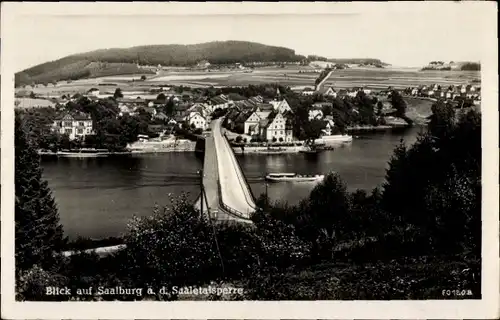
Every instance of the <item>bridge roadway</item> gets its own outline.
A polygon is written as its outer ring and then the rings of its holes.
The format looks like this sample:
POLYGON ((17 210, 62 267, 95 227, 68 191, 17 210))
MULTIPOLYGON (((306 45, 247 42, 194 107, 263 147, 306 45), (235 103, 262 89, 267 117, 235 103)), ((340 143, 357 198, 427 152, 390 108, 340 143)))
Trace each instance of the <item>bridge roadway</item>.
MULTIPOLYGON (((251 213, 257 209, 252 196, 232 150, 226 138, 223 136, 221 126, 221 118, 211 122, 211 134, 205 139, 205 147, 204 166, 202 182, 205 190, 205 195, 203 199, 203 210, 206 215, 210 211, 211 219, 220 220, 226 220, 242 222, 250 222, 249 218, 251 213)), ((195 201, 195 207, 200 209, 200 197, 195 201)))

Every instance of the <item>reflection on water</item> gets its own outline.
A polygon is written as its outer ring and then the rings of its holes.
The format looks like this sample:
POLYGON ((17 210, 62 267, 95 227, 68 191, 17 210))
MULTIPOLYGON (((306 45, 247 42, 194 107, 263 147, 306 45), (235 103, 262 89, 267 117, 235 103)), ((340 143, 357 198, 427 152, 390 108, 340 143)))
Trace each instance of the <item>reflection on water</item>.
MULTIPOLYGON (((133 215, 144 216, 150 215, 155 204, 162 205, 169 205, 168 193, 179 194, 184 191, 189 193, 189 197, 194 200, 199 194, 199 178, 196 172, 202 168, 202 161, 192 153, 165 153, 158 154, 79 159, 69 158, 47 159, 43 160, 44 176, 48 181, 58 204, 61 220, 67 235, 72 238, 78 235, 89 237, 101 237, 116 236, 125 231, 127 222, 133 215)), ((357 137, 351 144, 318 154, 317 159, 311 160, 304 154, 262 155, 252 154, 236 155, 256 197, 266 191, 265 175, 269 172, 295 172, 303 174, 325 174, 332 171, 337 172, 347 183, 349 190, 360 188, 369 190, 380 184, 384 178, 386 165, 394 148, 403 136, 408 143, 414 143, 419 129, 415 128, 405 132, 372 134, 357 137)), ((287 201, 293 205, 308 196, 315 183, 268 183, 268 194, 271 199, 287 201)))

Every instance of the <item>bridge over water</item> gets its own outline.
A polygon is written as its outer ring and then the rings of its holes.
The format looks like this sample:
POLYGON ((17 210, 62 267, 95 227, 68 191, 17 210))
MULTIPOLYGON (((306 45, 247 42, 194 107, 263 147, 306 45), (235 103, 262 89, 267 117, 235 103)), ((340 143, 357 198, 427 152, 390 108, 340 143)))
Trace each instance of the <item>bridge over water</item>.
POLYGON ((202 209, 204 214, 215 220, 226 220, 251 223, 250 216, 257 208, 254 197, 239 164, 229 143, 223 132, 221 125, 222 119, 217 119, 212 121, 210 135, 205 138, 205 148, 202 183, 203 185, 203 194, 195 201, 195 208, 202 209))

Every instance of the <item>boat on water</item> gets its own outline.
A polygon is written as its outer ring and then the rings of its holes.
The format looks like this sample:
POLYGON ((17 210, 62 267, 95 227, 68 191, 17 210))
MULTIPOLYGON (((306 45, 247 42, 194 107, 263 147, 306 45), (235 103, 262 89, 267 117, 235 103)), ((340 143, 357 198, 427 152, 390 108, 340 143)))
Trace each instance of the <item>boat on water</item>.
POLYGON ((56 155, 60 157, 64 157, 81 158, 88 158, 105 157, 109 155, 109 153, 101 153, 93 152, 95 153, 85 152, 58 152, 56 155))
POLYGON ((299 153, 303 153, 309 155, 314 155, 318 154, 321 150, 317 149, 312 149, 310 150, 308 149, 304 150, 299 150, 299 153))
POLYGON ((105 149, 89 149, 84 148, 72 151, 68 150, 64 150, 55 152, 43 150, 38 151, 39 155, 44 156, 55 156, 59 157, 80 158, 86 158, 105 157, 114 153, 112 153, 105 149))
POLYGON ((324 179, 324 175, 302 175, 294 173, 268 173, 270 174, 266 175, 266 180, 272 182, 318 182, 324 179))
POLYGON ((270 155, 275 154, 284 154, 286 150, 282 149, 271 149, 267 148, 269 149, 255 151, 257 152, 255 153, 264 154, 270 155))

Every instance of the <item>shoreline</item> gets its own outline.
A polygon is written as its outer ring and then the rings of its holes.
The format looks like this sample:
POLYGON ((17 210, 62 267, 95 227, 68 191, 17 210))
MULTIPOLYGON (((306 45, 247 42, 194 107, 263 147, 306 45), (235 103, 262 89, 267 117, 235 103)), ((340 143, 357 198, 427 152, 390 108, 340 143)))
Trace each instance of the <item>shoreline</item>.
MULTIPOLYGON (((38 153, 41 156, 51 156, 61 158, 100 158, 112 156, 146 154, 176 153, 187 152, 197 152, 196 147, 196 142, 186 140, 174 145, 170 143, 158 142, 138 142, 128 146, 127 151, 113 152, 87 152, 69 151, 48 152, 39 150, 38 153)), ((297 146, 270 146, 270 151, 267 146, 244 146, 244 151, 242 151, 241 146, 231 146, 235 154, 251 153, 272 155, 275 154, 298 153, 304 149, 303 145, 297 146)), ((408 125, 381 125, 377 126, 360 126, 348 127, 347 130, 350 134, 388 131, 395 130, 402 130, 412 127, 408 125)), ((346 143, 350 143, 353 139, 333 139, 331 140, 319 138, 319 144, 325 144, 325 140, 327 141, 326 146, 339 146, 346 143)), ((238 135, 232 131, 230 135, 238 135)), ((351 134, 346 136, 352 137, 351 134)))

